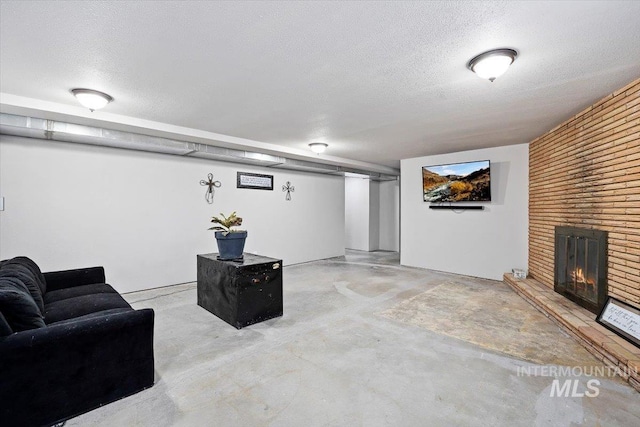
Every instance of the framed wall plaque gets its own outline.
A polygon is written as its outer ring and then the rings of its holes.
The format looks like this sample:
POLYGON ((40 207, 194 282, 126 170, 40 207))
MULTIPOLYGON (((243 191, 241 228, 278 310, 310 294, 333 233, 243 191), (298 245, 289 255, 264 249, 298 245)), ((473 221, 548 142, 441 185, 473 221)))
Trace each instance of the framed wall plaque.
POLYGON ((596 319, 596 321, 608 329, 614 332, 631 343, 640 348, 640 309, 634 307, 612 297, 608 297, 607 301, 596 319))
POLYGON ((251 173, 241 172, 237 172, 237 188, 257 189, 266 190, 273 190, 273 175, 267 175, 251 173))

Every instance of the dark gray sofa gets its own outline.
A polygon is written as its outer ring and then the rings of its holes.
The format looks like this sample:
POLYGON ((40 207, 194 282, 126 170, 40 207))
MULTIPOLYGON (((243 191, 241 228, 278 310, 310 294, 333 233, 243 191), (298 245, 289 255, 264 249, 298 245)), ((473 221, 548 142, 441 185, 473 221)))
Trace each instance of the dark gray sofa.
POLYGON ((0 424, 4 426, 31 426, 52 425, 152 386, 154 382, 153 336, 154 312, 150 309, 135 310, 105 281, 104 268, 98 267, 61 271, 42 274, 36 264, 26 256, 0 261, 0 424))

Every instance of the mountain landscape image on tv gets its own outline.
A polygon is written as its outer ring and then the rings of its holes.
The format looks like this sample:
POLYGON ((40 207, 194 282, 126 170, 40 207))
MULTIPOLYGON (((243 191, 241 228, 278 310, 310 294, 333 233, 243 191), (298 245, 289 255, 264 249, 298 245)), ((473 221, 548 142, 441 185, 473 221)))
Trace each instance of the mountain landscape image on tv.
POLYGON ((423 181, 423 193, 425 202, 452 202, 475 201, 491 201, 490 182, 490 161, 481 161, 471 162, 431 166, 424 166, 422 169, 423 181))

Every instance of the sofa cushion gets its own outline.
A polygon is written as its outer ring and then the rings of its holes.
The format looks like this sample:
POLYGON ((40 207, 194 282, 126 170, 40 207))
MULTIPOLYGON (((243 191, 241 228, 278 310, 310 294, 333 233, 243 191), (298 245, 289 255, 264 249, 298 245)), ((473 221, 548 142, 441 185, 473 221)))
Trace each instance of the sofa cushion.
POLYGON ((34 261, 27 257, 23 256, 19 256, 11 259, 0 262, 0 269, 3 265, 12 264, 17 264, 22 265, 30 269, 34 276, 40 288, 42 296, 46 293, 46 281, 43 274, 38 265, 34 261))
POLYGON ((107 284, 102 283, 100 284, 94 284, 65 288, 48 292, 44 296, 44 303, 49 304, 54 302, 76 297, 85 295, 107 293, 117 293, 117 291, 107 284))
POLYGON ((20 280, 14 277, 6 277, 0 276, 0 310, 13 332, 39 328, 45 326, 42 314, 26 287, 20 280))
POLYGON ((0 337, 6 336, 12 334, 13 332, 9 324, 6 320, 1 311, 0 312, 0 337))
POLYGON ((133 308, 115 308, 113 309, 105 310, 89 314, 56 322, 50 323, 46 326, 55 326, 71 324, 74 322, 102 317, 107 317, 117 314, 129 311, 133 311, 133 308))
POLYGON ((60 300, 45 304, 45 322, 48 324, 74 318, 101 311, 120 308, 132 308, 118 293, 97 293, 93 294, 83 295, 60 300))
POLYGON ((17 279, 24 284, 42 314, 44 311, 44 304, 42 292, 35 276, 30 268, 20 263, 7 262, 0 269, 0 277, 12 277, 17 279))

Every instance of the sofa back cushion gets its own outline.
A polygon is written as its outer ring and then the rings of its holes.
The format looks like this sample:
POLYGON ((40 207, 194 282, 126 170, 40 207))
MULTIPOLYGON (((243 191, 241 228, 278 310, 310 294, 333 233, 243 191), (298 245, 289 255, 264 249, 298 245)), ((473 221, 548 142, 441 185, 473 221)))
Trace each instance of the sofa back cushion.
POLYGON ((0 261, 0 270, 6 265, 10 265, 15 264, 23 266, 31 271, 35 280, 39 287, 42 295, 46 294, 46 281, 43 274, 38 265, 34 261, 29 258, 25 256, 19 256, 8 260, 0 261))
POLYGON ((13 332, 17 332, 30 329, 40 328, 45 326, 43 316, 41 312, 27 288, 18 278, 9 276, 4 276, 0 269, 0 311, 13 332))
POLYGON ((0 277, 11 277, 16 279, 24 285, 38 307, 41 314, 44 314, 44 298, 36 278, 32 271, 26 266, 20 263, 14 263, 10 262, 0 266, 0 277))
POLYGON ((9 335, 13 333, 13 331, 8 323, 4 317, 1 311, 0 312, 0 337, 9 335))

